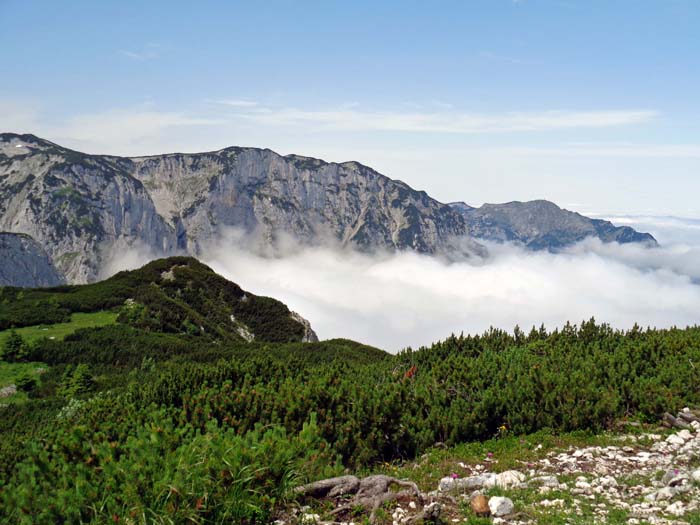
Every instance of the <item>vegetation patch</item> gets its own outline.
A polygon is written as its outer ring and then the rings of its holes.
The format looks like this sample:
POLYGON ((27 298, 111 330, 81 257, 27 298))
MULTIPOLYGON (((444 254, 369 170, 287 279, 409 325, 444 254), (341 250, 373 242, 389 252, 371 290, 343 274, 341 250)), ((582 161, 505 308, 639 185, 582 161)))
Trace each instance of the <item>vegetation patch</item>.
MULTIPOLYGON (((76 313, 70 314, 70 321, 63 323, 29 326, 16 329, 14 331, 21 336, 26 343, 30 344, 40 339, 45 338, 52 340, 63 340, 67 335, 71 334, 80 329, 110 325, 116 323, 117 319, 118 313, 110 311, 99 311, 91 313, 76 313)), ((11 329, 0 331, 0 347, 4 344, 12 331, 11 329)))

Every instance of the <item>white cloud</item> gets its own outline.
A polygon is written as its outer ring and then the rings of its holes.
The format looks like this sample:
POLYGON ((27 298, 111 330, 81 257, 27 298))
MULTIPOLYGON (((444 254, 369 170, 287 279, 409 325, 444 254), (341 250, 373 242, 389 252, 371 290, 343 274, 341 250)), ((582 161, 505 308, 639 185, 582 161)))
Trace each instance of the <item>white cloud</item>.
POLYGON ((527 112, 496 114, 476 114, 453 112, 373 112, 348 109, 329 110, 325 111, 288 108, 267 108, 266 112, 240 112, 236 116, 270 126, 297 125, 314 125, 324 129, 348 131, 398 131, 466 134, 557 130, 571 128, 593 128, 617 126, 644 123, 658 115, 657 111, 645 110, 556 111, 527 112))
POLYGON ((1 125, 0 132, 36 133, 39 127, 40 117, 40 112, 38 106, 29 102, 9 99, 11 100, 0 100, 0 121, 1 125))
POLYGON ((114 110, 91 114, 79 115, 69 119, 65 124, 57 127, 52 133, 79 141, 90 141, 96 138, 102 143, 114 143, 137 142, 143 138, 157 136, 169 128, 185 126, 203 126, 221 124, 220 120, 194 116, 178 112, 166 112, 135 108, 136 109, 114 110))
POLYGON ((610 144, 561 146, 557 147, 517 147, 489 148, 489 150, 505 154, 525 156, 556 157, 618 157, 641 158, 700 158, 700 144, 646 144, 640 143, 620 145, 610 144))
POLYGON ((550 328, 559 327, 568 321, 577 322, 594 317, 621 329, 636 324, 664 327, 697 323, 700 308, 700 271, 700 246, 672 246, 652 249, 634 245, 603 244, 597 241, 587 241, 562 254, 532 253, 510 246, 490 245, 492 257, 485 263, 446 263, 433 258, 412 253, 376 256, 326 248, 299 249, 283 257, 263 257, 250 253, 239 244, 229 241, 206 253, 204 261, 228 278, 254 293, 276 297, 309 319, 321 338, 347 337, 395 351, 407 346, 418 347, 460 332, 479 333, 491 326, 510 330, 517 324, 524 328, 543 323, 550 328))
POLYGON ((241 99, 208 99, 205 101, 212 103, 227 106, 241 108, 250 108, 259 106, 258 102, 249 100, 241 99))
POLYGON ((633 216, 621 215, 604 215, 589 214, 610 221, 617 225, 625 225, 630 226, 640 231, 646 231, 652 234, 662 245, 674 246, 682 251, 686 248, 700 246, 700 219, 670 216, 640 215, 633 216))

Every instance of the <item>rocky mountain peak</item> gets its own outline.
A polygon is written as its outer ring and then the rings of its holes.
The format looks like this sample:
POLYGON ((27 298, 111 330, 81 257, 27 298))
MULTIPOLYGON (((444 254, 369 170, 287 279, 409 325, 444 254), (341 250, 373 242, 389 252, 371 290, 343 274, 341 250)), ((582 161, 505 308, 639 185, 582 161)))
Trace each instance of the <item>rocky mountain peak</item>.
POLYGON ((464 217, 469 233, 475 238, 499 242, 515 242, 530 249, 554 251, 583 240, 588 237, 596 237, 605 242, 629 243, 634 242, 656 245, 656 240, 649 233, 640 233, 629 227, 617 227, 608 221, 588 218, 578 213, 563 209, 548 200, 535 200, 526 202, 514 201, 501 204, 485 204, 477 209, 462 203, 454 203, 450 205, 464 217))

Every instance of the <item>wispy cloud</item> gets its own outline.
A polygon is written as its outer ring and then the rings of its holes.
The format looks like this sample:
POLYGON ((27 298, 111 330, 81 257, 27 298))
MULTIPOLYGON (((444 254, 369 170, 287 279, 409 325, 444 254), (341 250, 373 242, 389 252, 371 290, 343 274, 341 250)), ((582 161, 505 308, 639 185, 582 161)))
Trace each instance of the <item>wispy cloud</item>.
POLYGON ((25 100, 0 99, 0 132, 7 131, 33 133, 66 146, 72 147, 92 153, 127 154, 160 153, 171 148, 169 137, 176 133, 192 139, 200 134, 203 128, 214 130, 228 121, 212 116, 194 112, 178 111, 166 111, 155 108, 152 104, 147 104, 88 113, 80 113, 60 119, 50 119, 41 103, 25 100))
POLYGON ((239 112, 236 116, 263 124, 275 126, 304 125, 313 125, 326 129, 348 131, 384 131, 431 132, 465 134, 537 131, 543 131, 573 128, 595 128, 619 126, 644 123, 658 115, 657 111, 649 110, 551 111, 493 114, 460 113, 455 111, 427 112, 390 112, 382 111, 374 112, 349 109, 325 110, 305 110, 293 108, 265 108, 265 111, 239 112))
POLYGON ((251 108, 259 106, 259 102, 243 99, 206 99, 206 102, 216 104, 232 107, 239 108, 251 108))
POLYGON ((650 158, 700 158, 700 144, 643 144, 610 145, 602 144, 561 146, 553 147, 517 147, 491 148, 490 151, 505 153, 510 155, 525 156, 560 157, 607 157, 650 158))
POLYGON ((10 131, 17 132, 26 132, 30 133, 35 132, 39 126, 40 116, 39 105, 26 101, 14 99, 8 100, 0 100, 0 132, 10 131))
POLYGON ((126 57, 136 61, 145 61, 154 60, 160 58, 162 50, 162 45, 154 43, 150 43, 138 50, 120 50, 119 53, 126 57))

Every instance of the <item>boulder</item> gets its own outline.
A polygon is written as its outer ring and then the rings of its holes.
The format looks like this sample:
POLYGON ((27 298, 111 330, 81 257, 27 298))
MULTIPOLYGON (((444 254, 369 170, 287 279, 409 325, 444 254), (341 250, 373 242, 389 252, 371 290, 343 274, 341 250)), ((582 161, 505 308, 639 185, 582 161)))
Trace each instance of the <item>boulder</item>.
POLYGON ((488 504, 492 516, 496 517, 500 517, 508 515, 513 513, 514 507, 512 500, 506 497, 493 497, 489 499, 488 504))

